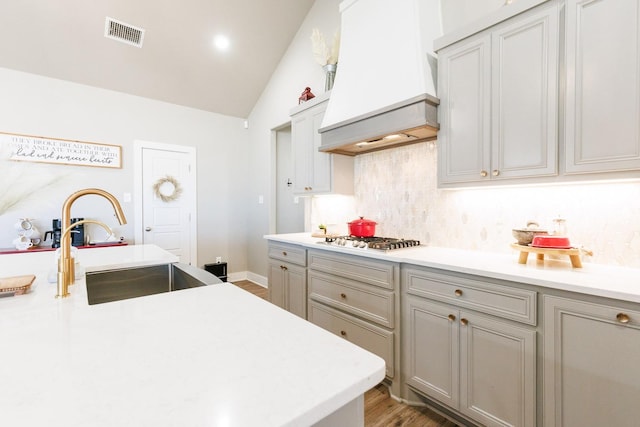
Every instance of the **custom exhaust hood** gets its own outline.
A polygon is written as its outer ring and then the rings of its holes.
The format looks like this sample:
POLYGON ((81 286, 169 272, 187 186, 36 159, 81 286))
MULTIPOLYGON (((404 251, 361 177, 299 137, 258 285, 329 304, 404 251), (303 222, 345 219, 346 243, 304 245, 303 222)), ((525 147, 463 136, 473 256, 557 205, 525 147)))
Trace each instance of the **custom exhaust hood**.
POLYGON ((440 102, 435 95, 436 60, 432 53, 433 40, 441 35, 439 0, 344 0, 340 3, 341 25, 340 55, 335 81, 327 108, 319 132, 321 136, 320 151, 351 155, 404 145, 436 138, 438 128, 437 117, 437 106, 440 102))

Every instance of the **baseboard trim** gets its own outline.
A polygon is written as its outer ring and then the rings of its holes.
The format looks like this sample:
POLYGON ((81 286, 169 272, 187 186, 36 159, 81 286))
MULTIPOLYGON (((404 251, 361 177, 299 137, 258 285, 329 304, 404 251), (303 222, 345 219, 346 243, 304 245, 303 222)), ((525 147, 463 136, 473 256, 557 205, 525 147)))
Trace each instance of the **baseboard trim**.
POLYGON ((228 274, 228 281, 230 282, 246 280, 250 281, 265 288, 268 288, 268 281, 267 277, 263 276, 247 271, 241 272, 236 272, 228 274))

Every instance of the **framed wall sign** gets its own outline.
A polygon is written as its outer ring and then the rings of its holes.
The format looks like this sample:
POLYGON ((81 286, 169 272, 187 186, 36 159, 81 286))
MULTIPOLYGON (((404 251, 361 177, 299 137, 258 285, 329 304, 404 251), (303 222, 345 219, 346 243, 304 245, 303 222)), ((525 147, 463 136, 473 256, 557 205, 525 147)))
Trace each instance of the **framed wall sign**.
POLYGON ((8 145, 10 149, 10 160, 19 161, 39 162, 72 165, 112 168, 122 168, 122 146, 80 141, 35 136, 0 132, 0 146, 8 145))

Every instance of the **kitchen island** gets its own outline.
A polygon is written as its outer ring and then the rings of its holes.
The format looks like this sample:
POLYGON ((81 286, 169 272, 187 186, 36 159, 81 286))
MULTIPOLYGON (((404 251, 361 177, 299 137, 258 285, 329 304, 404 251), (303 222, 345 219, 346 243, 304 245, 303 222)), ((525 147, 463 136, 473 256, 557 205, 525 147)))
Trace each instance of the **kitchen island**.
MULTIPOLYGON (((70 287, 71 297, 55 300, 55 284, 47 281, 54 253, 0 255, 1 277, 23 274, 37 274, 32 291, 26 295, 0 298, 0 424, 15 426, 125 426, 285 426, 330 425, 342 422, 363 424, 363 393, 384 379, 383 360, 230 284, 212 285, 97 305, 88 306, 84 278, 70 287)), ((81 267, 91 271, 176 262, 176 257, 154 246, 134 245, 120 248, 102 248, 78 252, 81 267)))

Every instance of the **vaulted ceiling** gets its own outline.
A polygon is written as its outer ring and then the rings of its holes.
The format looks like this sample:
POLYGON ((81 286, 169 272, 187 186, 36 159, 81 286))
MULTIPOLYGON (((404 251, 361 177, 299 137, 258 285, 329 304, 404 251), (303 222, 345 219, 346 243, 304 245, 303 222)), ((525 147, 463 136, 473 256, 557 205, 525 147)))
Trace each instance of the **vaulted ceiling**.
POLYGON ((0 0, 0 67, 7 68, 102 88, 237 117, 247 117, 310 8, 315 0, 29 0, 0 0), (145 30, 142 48, 122 43, 105 37, 105 21, 108 17, 145 30), (214 49, 213 38, 221 33, 230 39, 230 47, 226 52, 214 49))

